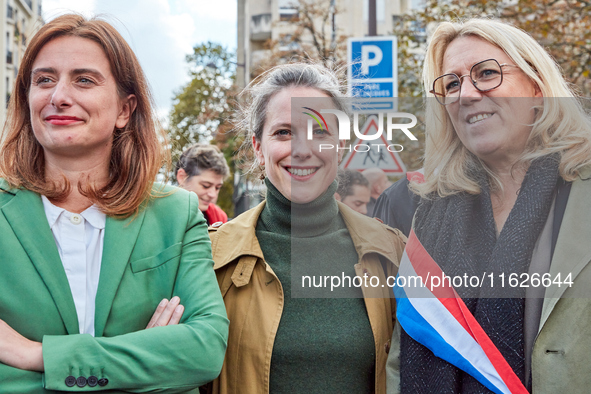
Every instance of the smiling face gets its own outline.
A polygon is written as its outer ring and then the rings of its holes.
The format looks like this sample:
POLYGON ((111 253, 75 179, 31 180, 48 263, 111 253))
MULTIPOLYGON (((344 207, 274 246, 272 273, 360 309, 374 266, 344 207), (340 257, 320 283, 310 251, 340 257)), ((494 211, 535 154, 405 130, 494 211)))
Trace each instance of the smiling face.
POLYGON ((316 89, 305 87, 290 87, 282 90, 270 98, 266 111, 266 118, 260 141, 253 137, 253 143, 258 161, 265 166, 265 173, 270 182, 279 190, 281 194, 293 202, 301 204, 311 202, 325 192, 336 177, 338 163, 342 155, 342 150, 338 152, 335 148, 338 144, 338 130, 335 116, 325 116, 328 126, 328 130, 324 130, 315 124, 313 140, 307 140, 307 127, 309 116, 300 111, 295 111, 292 119, 291 97, 327 97, 326 105, 323 109, 334 108, 332 101, 327 95, 316 89), (320 144, 332 144, 334 149, 320 149, 320 144))
MULTIPOLYGON (((524 150, 534 122, 534 105, 540 105, 542 95, 538 87, 526 74, 516 67, 502 67, 503 83, 497 88, 484 93, 477 90, 467 77, 463 78, 459 101, 445 106, 459 139, 467 149, 492 167, 511 165, 515 163, 524 150)), ((499 64, 515 64, 503 50, 477 37, 467 36, 454 39, 448 46, 443 57, 443 74, 454 73, 459 76, 468 75, 473 65, 487 59, 496 59, 499 64)))
POLYGON ((123 99, 119 97, 116 82, 112 74, 109 62, 102 48, 96 43, 88 39, 72 36, 64 36, 53 39, 43 46, 34 60, 28 99, 29 103, 32 128, 36 138, 44 149, 46 160, 65 158, 98 158, 105 161, 110 157, 114 129, 125 127, 135 107, 135 96, 131 95, 123 99))

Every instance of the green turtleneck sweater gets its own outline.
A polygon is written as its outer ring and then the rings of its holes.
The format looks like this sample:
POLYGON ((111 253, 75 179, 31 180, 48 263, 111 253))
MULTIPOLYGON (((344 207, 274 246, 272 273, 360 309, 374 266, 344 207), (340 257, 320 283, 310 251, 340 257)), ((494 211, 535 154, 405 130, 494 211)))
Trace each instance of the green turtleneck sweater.
MULTIPOLYGON (((374 393, 375 361, 375 350, 373 336, 360 288, 340 289, 331 294, 329 289, 326 293, 342 298, 292 298, 292 266, 297 266, 297 271, 309 275, 345 275, 355 277, 354 265, 358 262, 358 255, 338 208, 334 195, 337 185, 336 180, 324 194, 308 204, 293 204, 282 195, 267 179, 267 203, 257 223, 256 234, 265 258, 281 282, 285 299, 283 311, 273 348, 270 375, 270 393, 374 393)), ((301 278, 294 277, 294 286, 301 286, 301 278)))

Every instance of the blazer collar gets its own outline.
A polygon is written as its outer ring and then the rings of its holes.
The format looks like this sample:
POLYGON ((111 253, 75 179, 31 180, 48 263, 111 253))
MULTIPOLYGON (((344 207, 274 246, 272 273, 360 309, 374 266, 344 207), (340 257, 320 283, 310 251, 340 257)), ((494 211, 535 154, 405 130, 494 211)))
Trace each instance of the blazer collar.
POLYGON ((107 217, 105 228, 105 234, 100 275, 95 304, 95 336, 102 336, 116 293, 128 264, 142 225, 145 215, 145 209, 141 209, 138 214, 122 219, 111 217, 107 217))
MULTIPOLYGON (((78 334, 79 330, 77 315, 71 291, 43 206, 40 195, 25 189, 10 189, 4 180, 0 180, 0 188, 9 195, 8 201, 1 207, 2 212, 43 280, 52 296, 69 335, 78 334)), ((95 304, 95 336, 102 336, 113 301, 137 239, 146 212, 142 209, 138 214, 125 219, 107 217, 100 275, 95 304)))
POLYGON ((7 221, 43 280, 54 301, 66 328, 67 334, 79 334, 78 321, 75 306, 66 275, 51 231, 44 210, 40 195, 27 190, 13 189, 8 189, 3 181, 2 189, 13 196, 3 205, 1 209, 7 221))
MULTIPOLYGON (((581 170, 580 180, 573 182, 560 230, 550 268, 550 277, 554 278, 560 273, 562 281, 570 274, 573 281, 582 270, 589 264, 591 257, 591 244, 588 239, 591 232, 591 212, 589 208, 589 197, 591 193, 591 166, 581 170)), ((560 286, 552 284, 546 291, 541 317, 540 330, 548 318, 561 296, 563 296, 568 287, 564 285, 560 286)))

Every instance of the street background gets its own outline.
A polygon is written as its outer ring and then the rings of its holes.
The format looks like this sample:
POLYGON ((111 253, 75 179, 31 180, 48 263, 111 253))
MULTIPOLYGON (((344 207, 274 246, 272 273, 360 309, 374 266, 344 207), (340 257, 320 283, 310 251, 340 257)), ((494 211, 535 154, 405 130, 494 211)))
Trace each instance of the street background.
MULTIPOLYGON (((471 17, 495 17, 526 30, 555 58, 567 79, 583 97, 589 97, 591 90, 590 68, 591 60, 591 3, 571 0, 493 0, 223 0, 41 0, 1 0, 6 11, 0 21, 6 41, 0 41, 0 49, 6 53, 0 87, 6 91, 5 104, 9 101, 19 61, 29 39, 42 24, 61 14, 72 11, 89 16, 100 15, 115 26, 127 40, 137 55, 151 85, 160 119, 169 136, 174 162, 185 147, 196 142, 214 143, 224 152, 233 173, 222 189, 218 203, 231 217, 247 209, 260 200, 260 184, 246 176, 241 165, 245 155, 238 153, 244 137, 235 127, 231 117, 239 103, 236 95, 260 74, 274 65, 293 60, 313 60, 340 71, 345 86, 347 79, 347 66, 352 63, 346 51, 349 39, 369 37, 395 38, 392 82, 368 84, 366 91, 417 99, 424 97, 421 74, 424 50, 430 34, 439 22, 471 17)), ((405 149, 399 154, 403 170, 413 171, 421 168, 424 139, 424 126, 419 115, 418 124, 413 130, 419 142, 404 145, 405 149)), ((162 177, 174 183, 174 174, 163 172, 162 177)), ((4 119, 6 104, 0 107, 0 118, 4 119)), ((395 181, 401 173, 390 179, 395 181)))

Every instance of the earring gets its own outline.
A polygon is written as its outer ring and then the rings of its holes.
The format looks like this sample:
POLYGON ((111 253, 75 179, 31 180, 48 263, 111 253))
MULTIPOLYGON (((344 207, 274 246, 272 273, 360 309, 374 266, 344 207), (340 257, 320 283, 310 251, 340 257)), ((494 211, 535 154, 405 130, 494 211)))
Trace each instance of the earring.
POLYGON ((260 170, 259 178, 260 180, 264 180, 266 176, 265 171, 265 166, 263 165, 259 165, 259 172, 260 170))

